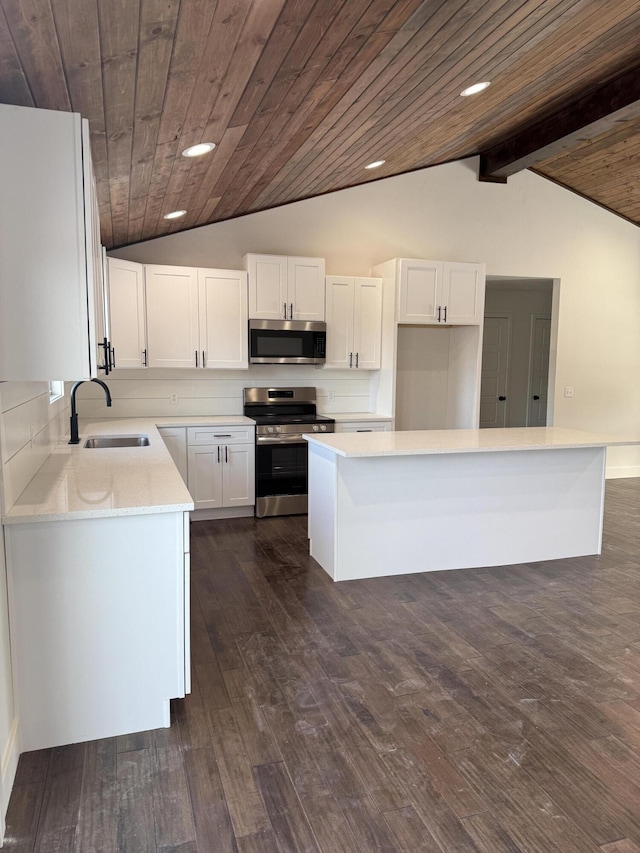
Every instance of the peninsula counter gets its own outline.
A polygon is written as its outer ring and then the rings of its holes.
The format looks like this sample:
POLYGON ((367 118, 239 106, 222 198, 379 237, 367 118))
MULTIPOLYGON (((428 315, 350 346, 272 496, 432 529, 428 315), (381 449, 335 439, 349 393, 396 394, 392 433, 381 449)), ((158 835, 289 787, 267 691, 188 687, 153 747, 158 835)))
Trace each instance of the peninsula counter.
POLYGON ((306 435, 309 445, 309 525, 310 553, 335 581, 439 570, 504 565, 601 553, 606 446, 638 444, 638 440, 547 426, 543 428, 415 431, 318 436, 306 435))

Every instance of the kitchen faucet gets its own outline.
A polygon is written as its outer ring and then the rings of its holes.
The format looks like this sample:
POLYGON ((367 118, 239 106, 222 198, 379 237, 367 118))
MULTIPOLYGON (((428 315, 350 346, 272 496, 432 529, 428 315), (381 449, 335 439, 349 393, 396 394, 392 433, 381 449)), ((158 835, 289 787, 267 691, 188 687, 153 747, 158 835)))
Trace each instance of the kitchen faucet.
MULTIPOLYGON (((69 444, 78 444, 80 440, 78 432, 78 420, 76 404, 76 392, 78 388, 85 380, 80 380, 73 384, 70 394, 71 407, 70 428, 70 437, 69 444)), ((111 408, 112 401, 109 389, 105 383, 99 379, 95 378, 89 381, 95 382, 101 386, 105 392, 106 398, 106 405, 111 408)))

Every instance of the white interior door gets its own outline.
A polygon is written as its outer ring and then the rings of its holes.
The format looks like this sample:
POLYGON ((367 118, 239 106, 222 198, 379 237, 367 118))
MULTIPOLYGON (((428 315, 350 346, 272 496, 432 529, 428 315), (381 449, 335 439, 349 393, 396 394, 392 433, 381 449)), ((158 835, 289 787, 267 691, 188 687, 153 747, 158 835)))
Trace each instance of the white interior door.
POLYGON ((529 396, 527 412, 527 427, 547 426, 547 410, 550 340, 551 317, 535 315, 532 318, 529 396))
POLYGON ((479 427, 484 428, 496 428, 505 427, 507 411, 507 392, 511 329, 511 318, 507 316, 487 316, 484 320, 484 329, 481 376, 480 419, 479 427))

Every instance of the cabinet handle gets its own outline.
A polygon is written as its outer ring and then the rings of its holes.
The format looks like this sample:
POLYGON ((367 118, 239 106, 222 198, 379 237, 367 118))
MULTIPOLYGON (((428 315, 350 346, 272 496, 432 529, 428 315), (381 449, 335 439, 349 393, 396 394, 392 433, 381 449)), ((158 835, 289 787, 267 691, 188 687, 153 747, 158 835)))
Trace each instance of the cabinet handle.
POLYGON ((284 318, 286 321, 287 317, 287 307, 286 302, 283 303, 284 314, 284 318))
POLYGON ((104 365, 98 365, 98 370, 102 370, 105 372, 105 376, 109 374, 109 356, 108 343, 106 337, 96 346, 104 348, 104 365))
POLYGON ((370 429, 357 429, 356 432, 361 433, 367 432, 371 432, 374 430, 370 429))
POLYGON ((444 318, 443 322, 445 322, 446 324, 447 318, 447 306, 445 306, 444 309, 444 318))
POLYGON ((225 463, 228 463, 228 446, 225 446, 225 463))
POLYGON ((148 366, 147 357, 147 349, 145 349, 142 351, 143 359, 143 366, 146 367, 148 366))
POLYGON ((116 366, 115 349, 113 346, 110 350, 111 354, 111 370, 115 369, 116 366))
POLYGON ((219 437, 229 438, 233 437, 232 434, 214 434, 214 436, 212 437, 221 438, 219 437))
POLYGON ((199 365, 198 356, 198 352, 196 349, 195 354, 195 363, 196 369, 199 365))
POLYGON ((440 322, 441 322, 441 306, 438 306, 438 314, 437 321, 440 322))
POLYGON ((202 367, 205 368, 206 368, 206 359, 205 352, 203 349, 202 354, 202 367))
POLYGON ((356 356, 356 360, 355 367, 358 368, 359 366, 359 354, 357 351, 356 356))
POLYGON ((293 317, 293 303, 290 303, 290 318, 292 321, 293 317))
POLYGON ((220 463, 220 446, 218 446, 217 449, 217 462, 220 463))

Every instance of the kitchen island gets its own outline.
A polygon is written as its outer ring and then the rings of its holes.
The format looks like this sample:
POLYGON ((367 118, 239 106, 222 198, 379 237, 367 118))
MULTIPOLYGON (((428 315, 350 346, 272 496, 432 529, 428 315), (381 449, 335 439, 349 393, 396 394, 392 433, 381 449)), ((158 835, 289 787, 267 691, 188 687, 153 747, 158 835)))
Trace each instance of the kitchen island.
POLYGON ((308 435, 309 449, 309 525, 310 553, 335 581, 440 570, 515 564, 601 553, 606 446, 638 444, 638 440, 560 428, 544 428, 414 431, 320 436, 308 435))

